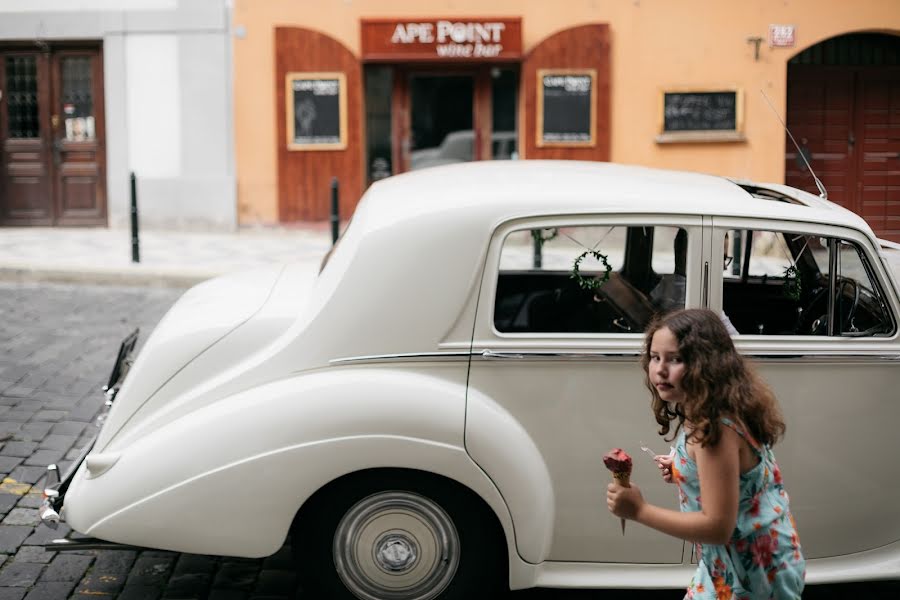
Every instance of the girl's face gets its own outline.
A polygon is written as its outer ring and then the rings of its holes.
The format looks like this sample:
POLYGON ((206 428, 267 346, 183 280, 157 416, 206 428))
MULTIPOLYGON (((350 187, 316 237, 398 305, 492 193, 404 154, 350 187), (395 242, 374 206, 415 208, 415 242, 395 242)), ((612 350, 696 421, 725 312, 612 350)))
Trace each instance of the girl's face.
POLYGON ((681 381, 685 371, 685 366, 681 358, 677 340, 673 333, 666 327, 662 327, 653 334, 649 350, 649 358, 648 373, 650 382, 654 386, 662 400, 676 403, 683 401, 684 393, 681 387, 681 381))

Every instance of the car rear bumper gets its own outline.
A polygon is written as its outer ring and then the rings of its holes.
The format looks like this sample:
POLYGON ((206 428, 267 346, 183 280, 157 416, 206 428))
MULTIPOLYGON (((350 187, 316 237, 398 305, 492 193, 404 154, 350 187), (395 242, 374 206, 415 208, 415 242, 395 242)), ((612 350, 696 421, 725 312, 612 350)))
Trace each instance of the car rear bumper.
POLYGON ((76 473, 92 449, 108 412, 133 361, 132 357, 140 329, 136 329, 120 343, 116 360, 106 385, 102 388, 105 396, 104 406, 95 420, 96 430, 93 437, 81 450, 76 458, 67 468, 61 477, 57 464, 52 464, 47 467, 47 474, 42 503, 38 511, 41 521, 50 527, 56 529, 60 520, 66 492, 76 473))

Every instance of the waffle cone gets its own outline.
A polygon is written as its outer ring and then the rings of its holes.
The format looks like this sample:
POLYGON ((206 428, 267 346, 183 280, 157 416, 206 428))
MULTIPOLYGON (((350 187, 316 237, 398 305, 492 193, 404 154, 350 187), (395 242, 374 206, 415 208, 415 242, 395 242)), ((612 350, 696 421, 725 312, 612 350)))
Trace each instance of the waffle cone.
POLYGON ((630 487, 630 473, 626 472, 620 473, 613 473, 613 477, 615 482, 624 487, 630 487))
MULTIPOLYGON (((620 473, 613 472, 613 478, 615 482, 623 487, 630 487, 630 472, 618 472, 620 473)), ((626 519, 622 518, 620 521, 622 534, 624 535, 625 531, 626 519)))

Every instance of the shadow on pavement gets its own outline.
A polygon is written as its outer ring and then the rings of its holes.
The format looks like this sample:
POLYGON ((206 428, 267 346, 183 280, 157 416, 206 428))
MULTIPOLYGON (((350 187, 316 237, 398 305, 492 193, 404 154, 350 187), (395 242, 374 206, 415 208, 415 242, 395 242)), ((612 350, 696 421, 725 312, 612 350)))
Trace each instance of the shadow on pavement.
MULTIPOLYGON (((646 590, 612 589, 600 590, 577 590, 533 589, 510 593, 507 600, 662 600, 681 600, 684 595, 684 589, 646 590)), ((866 598, 871 599, 893 599, 900 598, 900 581, 880 581, 847 584, 813 585, 807 586, 803 594, 803 600, 837 600, 866 598)))

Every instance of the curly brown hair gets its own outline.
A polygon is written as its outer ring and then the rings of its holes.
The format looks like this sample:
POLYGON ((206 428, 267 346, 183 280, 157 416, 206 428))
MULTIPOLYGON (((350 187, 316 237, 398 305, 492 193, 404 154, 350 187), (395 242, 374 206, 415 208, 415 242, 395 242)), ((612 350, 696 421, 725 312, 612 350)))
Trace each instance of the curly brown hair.
POLYGON ((652 409, 662 436, 669 433, 672 421, 677 421, 673 436, 677 435, 686 420, 694 428, 688 437, 704 446, 716 446, 721 436, 721 417, 729 417, 744 425, 755 440, 764 444, 772 445, 784 435, 785 425, 774 393, 737 351, 727 330, 716 313, 706 309, 685 309, 656 317, 647 327, 641 362, 645 375, 645 384, 652 395, 652 409), (685 370, 681 383, 685 398, 683 402, 672 405, 662 400, 649 378, 649 350, 654 333, 663 328, 668 328, 676 338, 685 370))

